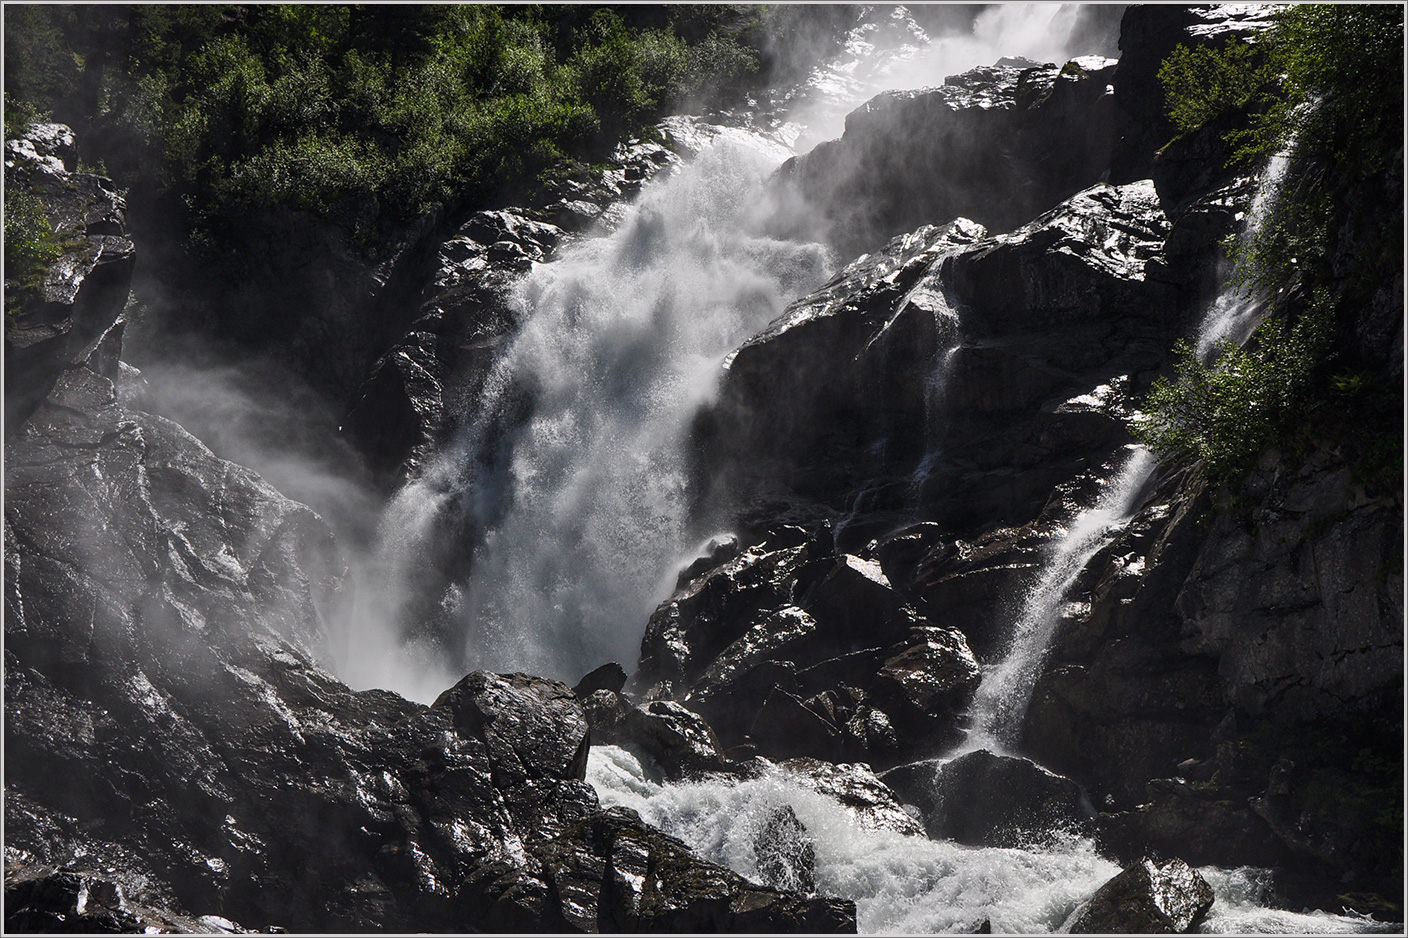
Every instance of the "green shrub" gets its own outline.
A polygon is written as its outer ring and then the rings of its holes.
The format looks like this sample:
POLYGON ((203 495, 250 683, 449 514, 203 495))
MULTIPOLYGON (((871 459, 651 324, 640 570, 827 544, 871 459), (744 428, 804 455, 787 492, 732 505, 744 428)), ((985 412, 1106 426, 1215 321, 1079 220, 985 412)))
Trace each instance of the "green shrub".
POLYGON ((1253 101, 1265 93, 1273 75, 1264 55, 1247 43, 1234 39, 1219 47, 1200 46, 1191 48, 1180 44, 1162 64, 1157 75, 1164 89, 1168 115, 1180 132, 1190 132, 1230 114, 1246 110, 1253 101))
POLYGON ((1178 359, 1173 378, 1156 379, 1144 403, 1144 414, 1133 425, 1137 437, 1159 455, 1203 460, 1212 479, 1219 482, 1233 481, 1246 471, 1267 445, 1281 437, 1305 413, 1316 369, 1329 339, 1331 308, 1327 296, 1322 292, 1292 326, 1272 319, 1260 325, 1247 349, 1225 341, 1212 364, 1203 363, 1189 342, 1182 340, 1173 348, 1178 359))
POLYGON ((380 207, 380 225, 394 225, 446 198, 473 204, 521 196, 548 163, 570 153, 596 162, 623 136, 639 133, 660 113, 689 96, 731 93, 756 64, 758 53, 738 40, 759 14, 708 5, 669 7, 465 6, 374 5, 268 6, 254 5, 6 8, 7 123, 49 110, 83 134, 97 128, 106 140, 128 142, 124 162, 104 153, 115 172, 169 193, 189 207, 190 239, 220 257, 236 252, 242 213, 283 205, 332 217, 350 194, 358 193, 380 207))
POLYGON ((37 292, 49 267, 62 254, 62 246, 52 227, 44 201, 32 190, 7 186, 4 210, 5 307, 7 324, 12 324, 25 303, 37 292))
MULTIPOLYGON (((1246 350, 1225 345, 1212 365, 1198 361, 1185 343, 1179 346, 1175 376, 1153 384, 1136 431, 1156 452, 1206 460, 1214 478, 1233 482, 1270 442, 1316 419, 1355 423, 1395 408, 1383 393, 1350 395, 1334 386, 1326 358, 1352 348, 1355 314, 1400 270, 1402 261, 1402 212, 1383 176, 1402 155, 1402 5, 1289 5, 1276 13, 1274 26, 1252 46, 1233 41, 1218 49, 1176 49, 1160 70, 1171 118, 1182 133, 1216 122, 1234 148, 1233 161, 1245 164, 1283 153, 1291 164, 1285 182, 1254 230, 1231 242, 1236 285, 1272 297, 1296 282, 1315 299, 1294 325, 1264 324, 1246 350), (1357 218, 1356 246, 1346 253, 1340 242, 1349 218, 1357 218)), ((1401 452, 1401 430, 1394 430, 1398 446, 1381 441, 1354 447, 1365 451, 1361 461, 1379 478, 1377 452, 1401 452)))

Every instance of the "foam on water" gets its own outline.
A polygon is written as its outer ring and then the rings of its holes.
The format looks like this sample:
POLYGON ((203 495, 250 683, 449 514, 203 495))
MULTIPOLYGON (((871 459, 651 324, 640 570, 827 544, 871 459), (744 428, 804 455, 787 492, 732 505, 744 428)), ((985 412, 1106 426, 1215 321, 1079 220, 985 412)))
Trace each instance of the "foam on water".
MULTIPOLYGON (((685 842, 702 857, 758 882, 754 844, 777 809, 789 806, 814 842, 817 893, 856 901, 859 932, 867 934, 928 934, 970 932, 987 919, 994 933, 1045 933, 1057 930, 1083 901, 1121 870, 1098 854, 1091 840, 1064 834, 1026 848, 976 848, 868 827, 853 809, 810 788, 779 766, 766 767, 759 777, 746 780, 719 777, 669 784, 652 782, 638 759, 618 746, 596 746, 589 753, 587 776, 604 805, 633 808, 648 823, 685 842)), ((1266 907, 1269 877, 1264 870, 1202 868, 1200 872, 1214 889, 1215 904, 1201 930, 1208 933, 1359 933, 1396 931, 1397 927, 1357 916, 1316 912, 1294 913, 1266 907)))
POLYGON ((857 901, 859 930, 866 933, 918 934, 971 930, 987 918, 996 932, 1030 933, 1052 931, 1090 893, 1120 870, 1097 855, 1090 841, 1066 836, 1039 850, 974 848, 866 827, 852 809, 811 789, 779 767, 768 768, 759 778, 741 781, 717 779, 662 785, 649 781, 637 759, 615 746, 592 748, 587 777, 606 806, 621 805, 636 810, 643 819, 687 843, 703 857, 757 880, 754 842, 776 810, 789 805, 815 843, 817 892, 857 901))

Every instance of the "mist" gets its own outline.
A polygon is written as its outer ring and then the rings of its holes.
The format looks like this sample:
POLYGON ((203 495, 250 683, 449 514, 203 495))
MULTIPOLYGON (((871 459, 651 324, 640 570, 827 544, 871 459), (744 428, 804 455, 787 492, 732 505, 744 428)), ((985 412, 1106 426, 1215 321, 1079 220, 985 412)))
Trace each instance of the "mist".
POLYGON ((690 528, 689 435, 692 418, 716 393, 723 358, 829 276, 837 265, 807 207, 779 204, 767 179, 785 159, 816 141, 840 135, 846 113, 882 89, 933 86, 948 75, 1013 54, 1050 62, 1087 49, 1070 47, 1089 17, 1073 6, 1021 5, 867 8, 798 12, 771 52, 809 77, 786 96, 778 132, 713 131, 703 134, 700 154, 675 177, 649 183, 613 234, 583 239, 525 277, 516 294, 521 329, 499 354, 473 414, 460 415, 463 430, 428 461, 424 473, 385 501, 355 451, 336 431, 341 416, 332 404, 274 360, 230 356, 226 350, 163 336, 160 356, 140 362, 154 410, 183 424, 221 456, 254 469, 281 492, 315 509, 334 530, 349 564, 350 611, 330 635, 331 665, 352 687, 381 687, 427 702, 472 669, 533 672, 572 681, 607 660, 634 667, 646 621, 710 532, 690 528), (467 572, 443 561, 446 547, 470 557, 467 572), (793 211, 788 237, 768 235, 793 211))

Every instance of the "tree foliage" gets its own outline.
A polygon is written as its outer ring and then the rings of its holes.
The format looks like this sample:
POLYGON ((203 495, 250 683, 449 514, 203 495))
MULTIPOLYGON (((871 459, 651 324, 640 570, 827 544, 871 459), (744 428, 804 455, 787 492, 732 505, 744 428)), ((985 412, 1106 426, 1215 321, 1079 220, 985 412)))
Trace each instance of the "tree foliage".
POLYGON ((586 155, 605 149, 680 101, 700 95, 720 104, 739 94, 758 54, 747 42, 749 13, 726 7, 601 7, 388 4, 384 5, 175 5, 6 7, 6 125, 37 114, 72 124, 127 181, 178 194, 192 209, 192 223, 207 239, 244 212, 281 205, 337 217, 351 200, 372 201, 381 220, 402 220, 443 199, 482 204, 525 189, 563 154, 586 155))
POLYGON ((1154 382, 1144 404, 1145 413, 1135 424, 1136 435, 1157 453, 1204 461, 1215 481, 1233 481, 1247 470, 1263 450, 1297 423, 1328 340, 1331 309, 1327 295, 1320 294, 1292 326, 1275 319, 1261 325, 1247 349, 1225 340, 1212 364, 1203 363, 1190 343, 1182 339, 1173 348, 1178 360, 1173 378, 1161 377, 1154 382))
MULTIPOLYGON (((1285 184, 1253 228, 1231 243, 1236 283, 1243 289, 1285 295, 1293 284, 1315 298, 1297 315, 1264 323, 1245 349, 1225 345, 1213 363, 1203 363, 1183 344, 1174 376, 1154 383, 1136 431, 1157 452, 1204 459, 1214 477, 1233 482, 1271 441, 1332 411, 1352 420, 1401 414, 1401 395, 1355 369, 1353 332, 1357 315, 1380 288, 1402 274, 1403 7, 1399 5, 1289 5, 1275 14, 1274 27, 1251 44, 1233 40, 1219 47, 1177 48, 1159 71, 1172 121, 1184 133, 1210 126, 1222 131, 1234 148, 1233 160, 1247 166, 1277 156, 1290 162, 1285 184), (1364 386, 1378 389, 1373 393, 1346 393, 1364 386)), ((1401 450, 1401 427, 1395 449, 1376 437, 1364 450, 1401 450)))

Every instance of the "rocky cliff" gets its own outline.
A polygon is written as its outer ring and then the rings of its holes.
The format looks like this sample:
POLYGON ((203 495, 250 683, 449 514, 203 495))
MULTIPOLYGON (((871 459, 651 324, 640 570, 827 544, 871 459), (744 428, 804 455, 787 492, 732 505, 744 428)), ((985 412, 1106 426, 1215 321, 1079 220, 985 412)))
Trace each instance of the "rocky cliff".
MULTIPOLYGON (((6 185, 40 196, 63 249, 7 328, 5 469, 6 927, 12 930, 848 931, 856 928, 855 904, 815 893, 809 835, 793 815, 777 814, 758 883, 704 860, 627 809, 605 808, 584 776, 591 744, 612 743, 635 753, 659 780, 755 777, 776 767, 881 830, 987 846, 1019 845, 1057 827, 1091 837, 1130 868, 1072 915, 1071 930, 1188 930, 1208 911, 1207 885, 1183 863, 1270 866, 1287 905, 1342 905, 1401 919, 1402 475, 1366 472, 1362 438, 1330 426, 1271 450, 1228 490, 1195 463, 1158 466, 1055 604, 1051 644, 1011 739, 1025 758, 981 749, 941 761, 973 729, 976 691, 1012 646, 1015 611, 1065 537, 1131 456, 1130 417, 1223 285, 1219 244, 1246 220, 1257 181, 1230 171, 1219 133, 1171 140, 1154 75, 1176 44, 1219 44, 1266 27, 1258 10, 1145 6, 1124 13, 1119 60, 1001 61, 923 91, 882 95, 851 114, 844 136, 786 164, 775 178, 776 232, 805 217, 852 261, 730 354, 691 435, 696 527, 717 536, 646 622, 635 673, 603 665, 577 684, 474 670, 427 707, 385 691, 352 691, 327 670, 328 645, 354 600, 344 549, 322 518, 148 409, 141 374, 122 361, 123 315, 137 252, 113 181, 74 170, 72 137, 50 124, 6 144, 6 185)), ((283 260, 330 273, 336 294, 274 342, 336 347, 317 380, 352 402, 344 426, 389 494, 471 422, 507 441, 534 404, 528 391, 483 400, 494 357, 521 324, 513 291, 527 270, 618 222, 626 200, 655 174, 672 172, 710 129, 700 121, 670 120, 660 142, 630 141, 602 168, 563 179, 545 204, 426 216, 377 266, 356 262, 298 218, 268 221, 301 233, 283 260), (386 319, 376 311, 391 296, 415 298, 386 319)), ((1363 373, 1402 379, 1402 275, 1361 306, 1349 344, 1363 373)), ((418 585, 426 616, 467 567, 480 532, 445 510, 418 585)), ((1401 171, 1376 182, 1338 229, 1344 264, 1401 207, 1401 171)), ((1291 290, 1269 307, 1288 316, 1305 300, 1291 290)))

